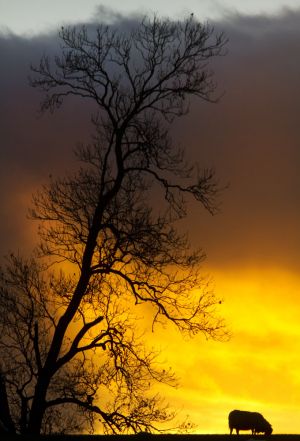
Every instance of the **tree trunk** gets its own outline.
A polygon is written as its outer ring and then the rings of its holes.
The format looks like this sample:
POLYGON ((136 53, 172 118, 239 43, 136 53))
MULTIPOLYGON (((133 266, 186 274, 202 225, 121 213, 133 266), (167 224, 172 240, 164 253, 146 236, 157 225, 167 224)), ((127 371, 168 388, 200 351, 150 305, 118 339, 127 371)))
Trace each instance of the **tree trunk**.
POLYGON ((5 378, 1 371, 0 372, 0 433, 15 433, 15 428, 10 412, 8 400, 6 386, 5 382, 5 378))
POLYGON ((50 382, 51 375, 42 373, 38 380, 35 390, 34 396, 31 407, 27 429, 27 433, 31 435, 38 435, 41 433, 43 417, 44 417, 46 396, 48 387, 50 382))

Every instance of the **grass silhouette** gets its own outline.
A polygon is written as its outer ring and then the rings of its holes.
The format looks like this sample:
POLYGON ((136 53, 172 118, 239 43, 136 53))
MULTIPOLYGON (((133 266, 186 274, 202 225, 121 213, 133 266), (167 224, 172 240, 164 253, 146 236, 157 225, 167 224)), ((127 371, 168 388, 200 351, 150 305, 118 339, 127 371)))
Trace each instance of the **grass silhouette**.
POLYGON ((241 435, 217 434, 191 435, 183 434, 178 435, 176 434, 152 435, 150 434, 143 433, 135 435, 47 435, 43 436, 7 435, 1 435, 1 441, 28 441, 33 441, 37 440, 46 441, 135 441, 139 440, 139 441, 152 439, 154 441, 239 441, 266 440, 271 439, 271 441, 300 441, 300 435, 294 434, 273 434, 268 437, 261 435, 252 436, 251 433, 245 433, 241 435))

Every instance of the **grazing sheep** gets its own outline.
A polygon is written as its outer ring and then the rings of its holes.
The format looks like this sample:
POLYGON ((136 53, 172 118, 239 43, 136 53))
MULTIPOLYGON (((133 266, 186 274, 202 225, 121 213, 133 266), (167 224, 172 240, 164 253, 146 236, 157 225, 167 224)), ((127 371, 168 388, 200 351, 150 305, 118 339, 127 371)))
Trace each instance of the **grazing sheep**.
POLYGON ((238 435, 240 430, 251 430, 253 435, 260 433, 264 433, 265 437, 271 435, 272 431, 272 427, 269 423, 260 413, 256 412, 241 411, 237 410, 234 410, 229 413, 229 422, 230 434, 232 434, 234 428, 238 435))

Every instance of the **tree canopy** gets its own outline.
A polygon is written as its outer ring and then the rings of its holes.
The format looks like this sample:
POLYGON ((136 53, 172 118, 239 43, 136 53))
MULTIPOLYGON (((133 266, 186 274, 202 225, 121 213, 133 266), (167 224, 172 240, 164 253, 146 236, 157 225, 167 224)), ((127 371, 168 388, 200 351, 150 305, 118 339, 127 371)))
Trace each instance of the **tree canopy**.
POLYGON ((172 419, 173 414, 151 390, 153 382, 176 384, 173 372, 160 368, 155 350, 148 350, 138 334, 135 304, 145 305, 152 314, 152 327, 157 323, 172 323, 182 332, 191 335, 202 333, 207 337, 223 339, 227 334, 224 324, 215 311, 220 302, 211 291, 201 273, 199 265, 204 257, 203 251, 191 249, 187 236, 178 232, 176 223, 187 216, 186 200, 193 198, 211 213, 215 212, 218 187, 214 172, 186 162, 184 150, 176 147, 169 134, 169 123, 188 112, 189 97, 195 96, 208 101, 214 101, 215 84, 208 64, 211 58, 222 54, 227 39, 191 16, 185 20, 177 22, 146 18, 127 32, 101 25, 95 29, 69 27, 60 29, 61 53, 52 61, 45 55, 38 66, 32 67, 31 85, 45 91, 41 109, 52 111, 71 95, 93 101, 97 110, 93 117, 95 136, 90 144, 78 146, 75 153, 80 163, 77 171, 63 178, 54 178, 34 196, 31 217, 39 221, 41 242, 36 257, 27 259, 12 254, 1 274, 0 297, 0 335, 1 373, 6 385, 0 393, 8 398, 9 414, 0 416, 7 428, 22 433, 78 432, 89 423, 92 430, 98 419, 107 433, 126 433, 159 430, 159 424, 172 419))

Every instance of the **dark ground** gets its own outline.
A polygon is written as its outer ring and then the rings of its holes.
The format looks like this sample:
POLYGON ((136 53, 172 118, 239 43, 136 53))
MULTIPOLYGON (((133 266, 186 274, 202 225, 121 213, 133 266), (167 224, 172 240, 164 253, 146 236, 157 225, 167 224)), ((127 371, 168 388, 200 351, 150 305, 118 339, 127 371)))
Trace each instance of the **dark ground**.
POLYGON ((26 436, 6 436, 1 434, 1 441, 33 441, 37 440, 44 441, 150 441, 148 440, 155 441, 251 441, 255 440, 260 441, 260 440, 277 441, 300 441, 300 435, 294 435, 276 434, 266 437, 262 435, 256 436, 252 436, 251 433, 240 435, 202 435, 151 435, 147 434, 131 435, 108 435, 110 436, 102 435, 85 435, 63 436, 54 435, 37 437, 26 436))

